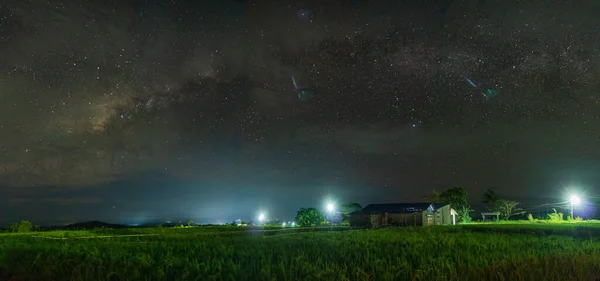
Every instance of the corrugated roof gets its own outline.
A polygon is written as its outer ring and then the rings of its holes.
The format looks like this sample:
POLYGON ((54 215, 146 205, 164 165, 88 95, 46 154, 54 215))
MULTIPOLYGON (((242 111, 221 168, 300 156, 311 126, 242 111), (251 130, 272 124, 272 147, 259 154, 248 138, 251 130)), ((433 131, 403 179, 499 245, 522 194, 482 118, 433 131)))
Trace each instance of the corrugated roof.
POLYGON ((449 205, 449 203, 434 203, 431 205, 435 208, 433 209, 436 210, 438 209, 449 205))
POLYGON ((383 213, 412 213, 421 212, 425 211, 431 206, 434 210, 448 205, 444 203, 433 203, 435 204, 427 203, 389 203, 385 204, 372 204, 368 205, 360 211, 354 212, 354 214, 360 214, 383 213))

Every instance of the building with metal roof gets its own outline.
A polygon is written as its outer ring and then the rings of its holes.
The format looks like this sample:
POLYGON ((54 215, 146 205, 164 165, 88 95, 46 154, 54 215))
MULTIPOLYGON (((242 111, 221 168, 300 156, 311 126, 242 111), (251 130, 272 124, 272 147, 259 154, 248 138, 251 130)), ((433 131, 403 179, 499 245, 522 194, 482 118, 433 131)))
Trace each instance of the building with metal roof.
POLYGON ((456 212, 450 208, 450 204, 440 203, 388 203, 386 204, 371 204, 360 210, 350 214, 350 225, 356 227, 376 227, 399 226, 421 226, 444 225, 455 224, 455 220, 456 212))

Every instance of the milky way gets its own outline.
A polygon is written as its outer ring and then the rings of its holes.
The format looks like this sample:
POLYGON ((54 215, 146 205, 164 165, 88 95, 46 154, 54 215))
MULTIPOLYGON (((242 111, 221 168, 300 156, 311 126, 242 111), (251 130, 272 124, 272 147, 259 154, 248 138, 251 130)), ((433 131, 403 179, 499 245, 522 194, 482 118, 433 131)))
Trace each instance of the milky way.
MULTIPOLYGON (((527 196, 574 181, 590 185, 600 163, 588 159, 599 155, 600 65, 599 6, 595 4, 469 4, 458 1, 407 6, 395 1, 347 1, 333 6, 240 1, 212 1, 219 4, 196 4, 192 1, 168 1, 156 6, 137 1, 90 1, 85 5, 75 1, 37 1, 9 1, 0 5, 0 129, 0 184, 7 188, 94 187, 133 175, 154 172, 180 179, 277 182, 283 189, 299 178, 310 179, 313 185, 348 182, 361 183, 373 194, 384 194, 393 189, 397 197, 420 198, 423 190, 461 184, 475 189, 475 194, 492 185, 527 196), (465 80, 465 76, 481 83, 483 88, 499 90, 499 95, 488 101, 465 80), (314 96, 300 100, 290 79, 292 75, 314 96)), ((348 199, 364 196, 365 190, 346 191, 348 199)))

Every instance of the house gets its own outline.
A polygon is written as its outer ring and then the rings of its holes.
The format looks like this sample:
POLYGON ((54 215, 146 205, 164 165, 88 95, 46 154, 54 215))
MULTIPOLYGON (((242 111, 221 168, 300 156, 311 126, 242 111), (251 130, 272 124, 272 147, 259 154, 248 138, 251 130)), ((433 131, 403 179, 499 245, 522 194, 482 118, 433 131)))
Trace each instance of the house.
POLYGON ((456 212, 450 208, 450 204, 440 203, 393 203, 391 204, 371 204, 360 210, 350 214, 350 225, 354 227, 375 227, 398 226, 421 226, 444 225, 455 224, 455 220, 456 212))

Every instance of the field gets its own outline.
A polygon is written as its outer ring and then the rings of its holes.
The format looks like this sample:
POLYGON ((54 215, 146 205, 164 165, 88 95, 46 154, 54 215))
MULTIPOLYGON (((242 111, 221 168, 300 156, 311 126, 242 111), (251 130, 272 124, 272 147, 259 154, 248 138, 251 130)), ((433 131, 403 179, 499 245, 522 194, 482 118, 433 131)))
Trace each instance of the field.
POLYGON ((252 229, 233 227, 161 228, 49 232, 18 234, 0 234, 0 280, 268 280, 594 280, 600 276, 600 224, 572 224, 494 224, 385 229, 375 230, 355 230, 344 228, 301 229, 252 229))

